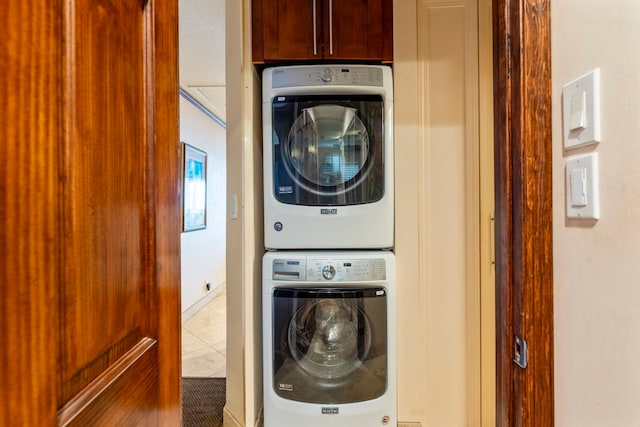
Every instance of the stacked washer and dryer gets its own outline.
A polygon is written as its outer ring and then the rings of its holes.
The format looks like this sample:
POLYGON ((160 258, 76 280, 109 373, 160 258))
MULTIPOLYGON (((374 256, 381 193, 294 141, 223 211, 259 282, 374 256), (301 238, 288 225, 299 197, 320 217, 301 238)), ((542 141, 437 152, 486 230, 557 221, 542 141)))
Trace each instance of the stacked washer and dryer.
POLYGON ((393 87, 391 69, 386 66, 364 65, 308 65, 268 68, 263 71, 264 179, 265 254, 263 264, 264 421, 265 427, 367 427, 396 425, 396 333, 394 231, 393 132, 393 87))

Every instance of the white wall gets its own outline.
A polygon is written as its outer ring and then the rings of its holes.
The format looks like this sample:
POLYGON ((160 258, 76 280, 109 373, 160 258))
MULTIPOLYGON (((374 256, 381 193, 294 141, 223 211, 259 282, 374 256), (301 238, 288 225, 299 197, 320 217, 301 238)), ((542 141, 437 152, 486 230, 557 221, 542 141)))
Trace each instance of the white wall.
POLYGON ((209 298, 222 290, 226 280, 226 251, 225 247, 226 231, 226 133, 225 129, 181 96, 180 101, 180 140, 207 152, 207 208, 206 229, 181 233, 181 251, 182 309, 183 313, 205 298, 209 298), (211 290, 208 296, 204 284, 208 279, 211 283, 211 290))
POLYGON ((613 3, 593 0, 553 0, 552 4, 553 153, 555 365, 555 399, 556 425, 560 427, 619 426, 640 426, 640 167, 640 2, 636 0, 618 0, 613 3), (561 86, 598 66, 601 70, 602 140, 598 145, 576 150, 562 151, 561 86), (592 151, 599 153, 601 219, 594 222, 566 221, 565 216, 565 196, 564 167, 568 157, 592 151))

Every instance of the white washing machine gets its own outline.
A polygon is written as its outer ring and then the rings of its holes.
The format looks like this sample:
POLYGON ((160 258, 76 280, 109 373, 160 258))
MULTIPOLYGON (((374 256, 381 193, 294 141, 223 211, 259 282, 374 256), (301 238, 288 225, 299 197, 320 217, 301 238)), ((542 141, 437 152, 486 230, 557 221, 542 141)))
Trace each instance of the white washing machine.
POLYGON ((375 249, 392 248, 394 243, 393 100, 392 70, 387 66, 363 65, 309 65, 268 68, 263 71, 263 129, 265 248, 270 249, 375 249))
POLYGON ((368 427, 397 425, 396 361, 395 256, 388 251, 328 252, 307 252, 288 251, 266 253, 263 261, 264 427, 368 427))

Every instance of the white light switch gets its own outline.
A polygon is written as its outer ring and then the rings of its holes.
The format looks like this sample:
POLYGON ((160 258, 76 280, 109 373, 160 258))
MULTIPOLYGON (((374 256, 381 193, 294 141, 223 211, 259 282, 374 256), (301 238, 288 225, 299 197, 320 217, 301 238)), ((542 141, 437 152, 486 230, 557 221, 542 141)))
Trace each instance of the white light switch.
POLYGON ((229 215, 230 219, 238 219, 238 207, 239 209, 238 202, 238 197, 236 194, 232 194, 230 198, 230 204, 229 215))
POLYGON ((575 131, 583 129, 586 127, 586 91, 583 90, 578 93, 573 95, 571 102, 570 125, 570 131, 575 131))
POLYGON ((600 125, 600 70, 596 69, 567 84, 563 88, 563 115, 564 145, 565 149, 570 149, 594 143, 600 142, 601 138, 600 125))
POLYGON ((566 166, 566 200, 567 218, 582 219, 599 219, 598 165, 598 158, 597 153, 592 153, 584 155, 568 158, 566 166))

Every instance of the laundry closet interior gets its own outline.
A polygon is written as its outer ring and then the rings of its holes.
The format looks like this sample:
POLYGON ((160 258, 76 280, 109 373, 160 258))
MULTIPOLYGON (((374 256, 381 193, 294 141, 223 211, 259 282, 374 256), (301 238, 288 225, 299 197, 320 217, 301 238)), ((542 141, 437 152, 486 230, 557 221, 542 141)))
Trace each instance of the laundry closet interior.
MULTIPOLYGON (((391 41, 392 51, 383 57, 384 43, 376 43, 379 55, 373 59, 358 55, 329 59, 326 55, 345 52, 326 17, 330 7, 336 13, 342 6, 317 0, 315 11, 298 10, 255 0, 252 11, 253 64, 244 76, 246 108, 242 111, 244 142, 244 171, 241 175, 251 194, 243 196, 248 215, 243 232, 256 232, 255 248, 243 249, 249 263, 237 273, 228 269, 228 283, 235 282, 234 274, 244 274, 245 347, 251 350, 243 365, 229 367, 232 373, 242 371, 246 382, 261 388, 241 395, 228 390, 228 410, 243 401, 248 420, 264 418, 264 425, 321 425, 362 424, 367 416, 378 425, 469 425, 466 420, 480 420, 480 406, 492 407, 492 401, 482 401, 480 372, 491 356, 480 354, 479 265, 471 251, 481 246, 480 233, 490 233, 490 214, 480 209, 478 174, 483 153, 478 122, 486 123, 488 117, 472 118, 492 109, 481 96, 480 67, 487 56, 479 54, 478 14, 490 15, 482 2, 410 2, 393 5, 393 13, 378 13, 396 24, 382 23, 365 37, 391 41), (288 14, 309 22, 316 15, 315 34, 302 57, 291 49, 302 44, 302 28, 314 31, 314 25, 299 26, 296 33, 286 22, 288 14), (386 322, 370 319, 384 307, 386 322), (369 397, 359 390, 379 390, 369 397), (387 201, 375 192, 391 195, 387 201), (358 380, 372 386, 358 387, 358 380)), ((332 28, 361 28, 352 16, 342 21, 333 17, 332 28)), ((367 11, 369 23, 377 13, 375 4, 367 11)), ((231 321, 229 333, 234 337, 240 326, 231 321)), ((229 356, 231 366, 239 359, 229 356)))
POLYGON ((309 2, 309 8, 288 2, 262 2, 262 18, 255 16, 253 31, 254 61, 261 61, 262 92, 264 237, 263 277, 262 286, 264 427, 380 425, 397 425, 395 358, 395 293, 393 143, 393 71, 388 63, 383 64, 381 28, 392 15, 383 15, 384 1, 363 2, 356 8, 330 1, 309 2), (311 24, 302 32, 299 24, 308 20, 311 24), (353 25, 367 29, 357 35, 353 25), (296 26, 296 31, 279 30, 296 26))

